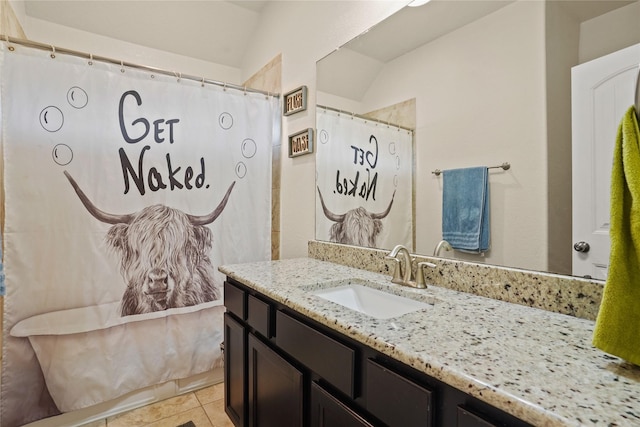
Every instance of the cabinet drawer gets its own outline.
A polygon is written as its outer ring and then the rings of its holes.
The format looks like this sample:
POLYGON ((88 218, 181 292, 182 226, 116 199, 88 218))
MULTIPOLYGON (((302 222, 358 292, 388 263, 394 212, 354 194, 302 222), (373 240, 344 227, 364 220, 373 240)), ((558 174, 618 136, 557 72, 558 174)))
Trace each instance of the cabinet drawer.
POLYGON ((270 338, 273 336, 272 315, 272 309, 271 305, 252 295, 247 295, 247 323, 266 338, 270 338))
POLYGON ((369 359, 366 368, 366 407, 369 412, 391 427, 411 427, 415 426, 426 427, 432 426, 432 392, 409 379, 369 359))
POLYGON ((277 310, 276 317, 276 342, 279 347, 304 365, 350 397, 355 398, 354 382, 355 360, 355 350, 281 312, 277 310))
POLYGON ((458 406, 457 411, 457 427, 497 427, 497 425, 492 423, 469 411, 463 407, 458 406))
POLYGON ((242 320, 246 320, 246 292, 234 285, 228 281, 224 281, 224 304, 228 311, 234 314, 242 320))

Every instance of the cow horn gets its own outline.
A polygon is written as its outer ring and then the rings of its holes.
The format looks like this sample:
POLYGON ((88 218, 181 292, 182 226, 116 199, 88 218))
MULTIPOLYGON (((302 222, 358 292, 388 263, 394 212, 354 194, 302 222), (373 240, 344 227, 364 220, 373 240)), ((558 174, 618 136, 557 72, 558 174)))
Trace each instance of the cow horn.
POLYGON ((235 180, 229 187, 224 197, 216 209, 212 212, 210 214, 198 216, 190 215, 187 214, 187 216, 193 225, 206 225, 211 223, 221 214, 225 207, 228 201, 231 192, 235 184, 235 180))
POLYGON ((345 214, 339 215, 335 214, 328 209, 325 204, 319 188, 320 187, 317 187, 320 199, 321 204, 325 215, 329 220, 336 222, 342 222, 345 218, 345 214))
POLYGON ((374 219, 382 219, 386 217, 389 213, 393 204, 394 199, 395 195, 395 189, 391 200, 391 201, 389 205, 385 211, 381 213, 375 214, 371 214, 371 217, 374 219))
POLYGON ((72 177, 67 171, 63 172, 73 187, 76 193, 87 210, 98 220, 110 224, 114 224, 129 223, 133 217, 131 214, 117 215, 107 213, 97 208, 84 193, 72 177))

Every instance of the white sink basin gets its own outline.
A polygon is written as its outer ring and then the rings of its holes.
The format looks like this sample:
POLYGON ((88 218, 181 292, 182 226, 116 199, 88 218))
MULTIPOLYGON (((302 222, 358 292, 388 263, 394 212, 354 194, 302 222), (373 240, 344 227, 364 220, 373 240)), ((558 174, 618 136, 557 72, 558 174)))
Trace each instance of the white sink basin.
POLYGON ((311 293, 325 299, 378 319, 387 319, 397 317, 420 310, 432 307, 434 305, 389 293, 384 291, 360 284, 355 281, 347 281, 344 285, 340 285, 313 291, 311 293))

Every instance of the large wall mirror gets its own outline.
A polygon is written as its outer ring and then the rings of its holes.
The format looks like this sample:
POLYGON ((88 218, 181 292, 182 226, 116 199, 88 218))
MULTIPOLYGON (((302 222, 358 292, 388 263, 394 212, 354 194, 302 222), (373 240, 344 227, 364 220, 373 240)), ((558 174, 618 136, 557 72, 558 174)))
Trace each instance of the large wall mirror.
MULTIPOLYGON (((481 254, 441 251, 439 256, 511 267, 565 274, 572 274, 571 73, 572 67, 640 42, 640 3, 636 1, 463 1, 433 0, 421 7, 406 7, 317 62, 318 117, 329 109, 378 119, 413 131, 413 159, 415 252, 432 256, 441 238, 443 176, 433 171, 476 166, 496 166, 509 162, 510 169, 490 169, 491 249, 481 254)), ((317 240, 329 240, 326 234, 316 232, 317 240)))

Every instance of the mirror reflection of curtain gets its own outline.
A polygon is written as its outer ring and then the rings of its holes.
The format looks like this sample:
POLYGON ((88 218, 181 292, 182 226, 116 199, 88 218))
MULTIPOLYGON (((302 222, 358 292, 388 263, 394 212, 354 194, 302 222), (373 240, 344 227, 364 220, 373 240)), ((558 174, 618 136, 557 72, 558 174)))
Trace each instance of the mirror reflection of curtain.
POLYGON ((390 248, 400 243, 412 249, 412 132, 389 125, 318 107, 317 120, 317 137, 316 170, 317 174, 316 217, 316 239, 379 248, 390 248))

